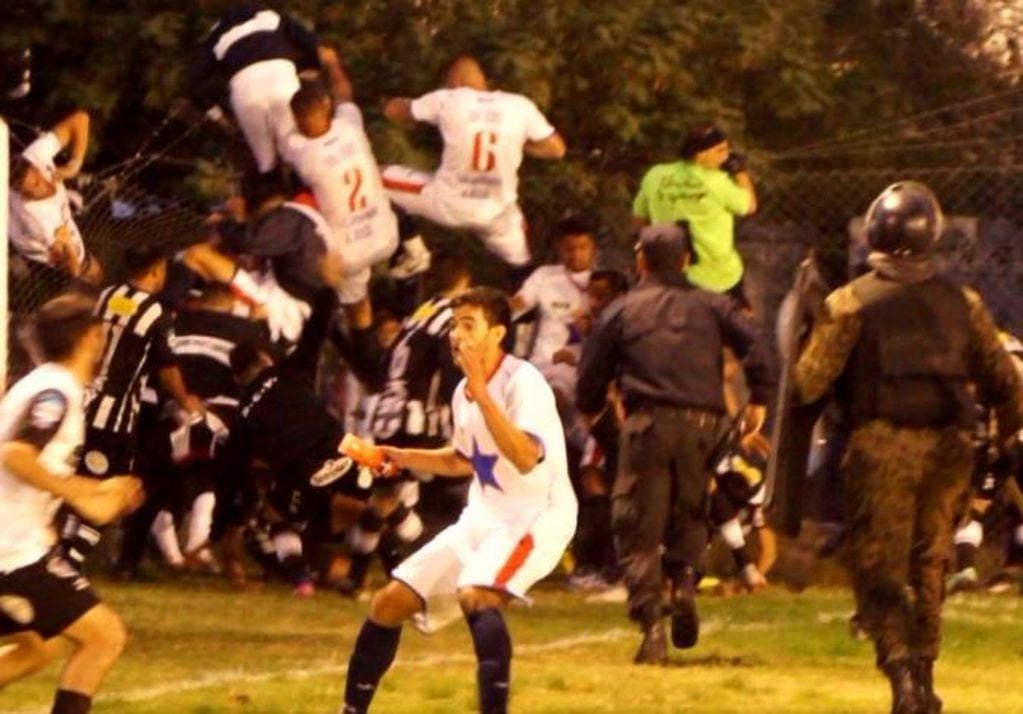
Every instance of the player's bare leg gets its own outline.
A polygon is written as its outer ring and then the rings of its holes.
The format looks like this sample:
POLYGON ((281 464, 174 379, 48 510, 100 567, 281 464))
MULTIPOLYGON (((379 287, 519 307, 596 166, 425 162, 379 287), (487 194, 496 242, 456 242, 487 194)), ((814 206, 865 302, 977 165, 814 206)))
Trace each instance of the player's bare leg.
POLYGON ((0 654, 0 688, 41 668, 58 657, 62 650, 62 645, 58 638, 44 640, 37 633, 30 631, 24 631, 11 636, 0 654))
POLYGON ((507 711, 512 653, 512 643, 501 610, 508 602, 509 596, 506 592, 480 587, 466 587, 458 590, 458 598, 472 635, 478 663, 479 710, 485 714, 503 714, 507 711))
POLYGON ((343 714, 362 714, 368 710, 380 680, 392 664, 399 644, 402 624, 425 607, 425 603, 410 587, 399 581, 393 580, 375 594, 371 602, 370 613, 359 632, 349 664, 345 692, 343 714))
POLYGON ((106 675, 120 656, 126 641, 127 634, 122 620, 109 606, 100 603, 88 611, 61 634, 72 641, 74 648, 61 671, 56 701, 53 712, 85 712, 106 675))

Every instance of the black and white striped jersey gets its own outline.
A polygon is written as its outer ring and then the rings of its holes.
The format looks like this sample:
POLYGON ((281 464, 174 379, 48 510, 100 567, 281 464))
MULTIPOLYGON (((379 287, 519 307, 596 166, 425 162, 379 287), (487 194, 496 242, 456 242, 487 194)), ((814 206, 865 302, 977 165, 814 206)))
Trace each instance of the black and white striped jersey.
POLYGON ((231 9, 213 27, 204 40, 198 54, 189 70, 189 84, 193 101, 205 109, 218 102, 226 84, 234 74, 248 66, 263 61, 283 59, 294 62, 298 70, 319 68, 316 36, 290 15, 259 7, 257 3, 246 3, 231 9))
POLYGON ((261 344, 266 340, 259 323, 228 313, 201 309, 180 311, 176 316, 171 344, 178 365, 190 392, 205 400, 216 398, 237 400, 241 391, 232 373, 229 356, 236 345, 245 342, 261 344))
POLYGON ((449 298, 436 297, 427 301, 403 321, 400 333, 386 356, 385 386, 373 403, 368 423, 374 437, 383 443, 413 440, 424 444, 445 442, 451 436, 451 421, 450 400, 462 374, 454 364, 448 337, 453 316, 449 298))
POLYGON ((135 288, 126 283, 111 285, 101 292, 96 308, 96 313, 108 327, 107 338, 98 372, 89 389, 86 423, 88 428, 115 433, 129 434, 133 433, 141 401, 141 393, 147 377, 154 366, 160 367, 174 364, 175 360, 170 341, 173 334, 172 318, 155 295, 135 288))

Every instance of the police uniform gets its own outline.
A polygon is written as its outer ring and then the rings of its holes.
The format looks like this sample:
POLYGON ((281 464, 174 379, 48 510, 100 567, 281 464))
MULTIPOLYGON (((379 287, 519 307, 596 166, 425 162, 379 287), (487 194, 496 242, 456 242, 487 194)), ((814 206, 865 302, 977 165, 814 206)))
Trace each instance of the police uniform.
POLYGON ((1021 424, 1020 380, 979 296, 934 274, 927 256, 940 231, 941 209, 926 186, 903 182, 890 187, 873 203, 866 219, 874 270, 830 294, 824 318, 816 324, 792 374, 798 395, 805 403, 817 400, 831 385, 852 429, 843 465, 846 501, 848 558, 862 625, 876 643, 877 662, 892 682, 894 712, 940 711, 941 703, 933 691, 932 664, 938 654, 943 583, 957 502, 968 485, 973 464, 972 430, 976 411, 967 383, 974 382, 980 400, 995 410, 1003 436, 1017 432, 1021 424))
MULTIPOLYGON (((662 560, 674 585, 673 639, 678 647, 695 645, 697 625, 692 597, 707 545, 706 508, 712 454, 724 425, 722 350, 728 345, 742 360, 754 401, 763 405, 774 381, 765 343, 757 338, 753 322, 732 297, 695 288, 678 272, 672 271, 647 274, 636 288, 607 307, 583 348, 576 398, 582 413, 593 414, 603 410, 608 384, 617 377, 627 415, 621 430, 618 473, 612 491, 612 520, 629 596, 629 615, 641 624, 648 640, 662 639, 655 656, 648 659, 641 648, 636 661, 659 661, 665 657, 661 620, 662 560)), ((639 238, 642 249, 674 251, 679 265, 688 250, 688 234, 672 224, 646 227, 639 238)))

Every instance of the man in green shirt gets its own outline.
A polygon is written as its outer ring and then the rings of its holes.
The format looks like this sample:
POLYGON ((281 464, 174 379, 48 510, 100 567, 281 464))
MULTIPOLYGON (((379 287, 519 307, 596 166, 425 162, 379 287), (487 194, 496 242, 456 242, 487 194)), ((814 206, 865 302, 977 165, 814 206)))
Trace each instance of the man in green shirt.
POLYGON ((700 124, 690 130, 683 143, 681 161, 655 165, 645 175, 632 205, 636 226, 687 220, 692 235, 697 259, 687 270, 687 276, 694 285, 716 292, 734 292, 741 298, 742 260, 734 245, 734 217, 748 215, 756 210, 757 202, 753 184, 740 155, 731 154, 727 136, 713 124, 700 124))

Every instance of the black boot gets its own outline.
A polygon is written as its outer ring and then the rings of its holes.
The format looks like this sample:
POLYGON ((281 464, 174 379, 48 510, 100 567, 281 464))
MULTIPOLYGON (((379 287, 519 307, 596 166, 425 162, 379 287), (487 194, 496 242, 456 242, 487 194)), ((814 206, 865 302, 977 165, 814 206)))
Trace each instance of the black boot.
POLYGON ((671 603, 671 635, 674 646, 678 648, 691 648, 697 643, 699 634, 699 620, 695 600, 697 579, 696 574, 692 567, 686 566, 680 572, 676 579, 672 582, 671 603))
POLYGON ((901 659, 888 662, 882 669, 890 681, 892 692, 892 714, 916 714, 920 711, 918 703, 917 691, 911 669, 909 660, 901 659))
POLYGON ((933 671, 934 659, 919 657, 913 659, 913 675, 920 707, 919 711, 925 714, 941 714, 943 703, 934 690, 933 679, 933 671))
POLYGON ((643 640, 634 658, 634 663, 660 665, 667 661, 667 646, 665 629, 662 621, 658 619, 651 624, 643 627, 643 640))

